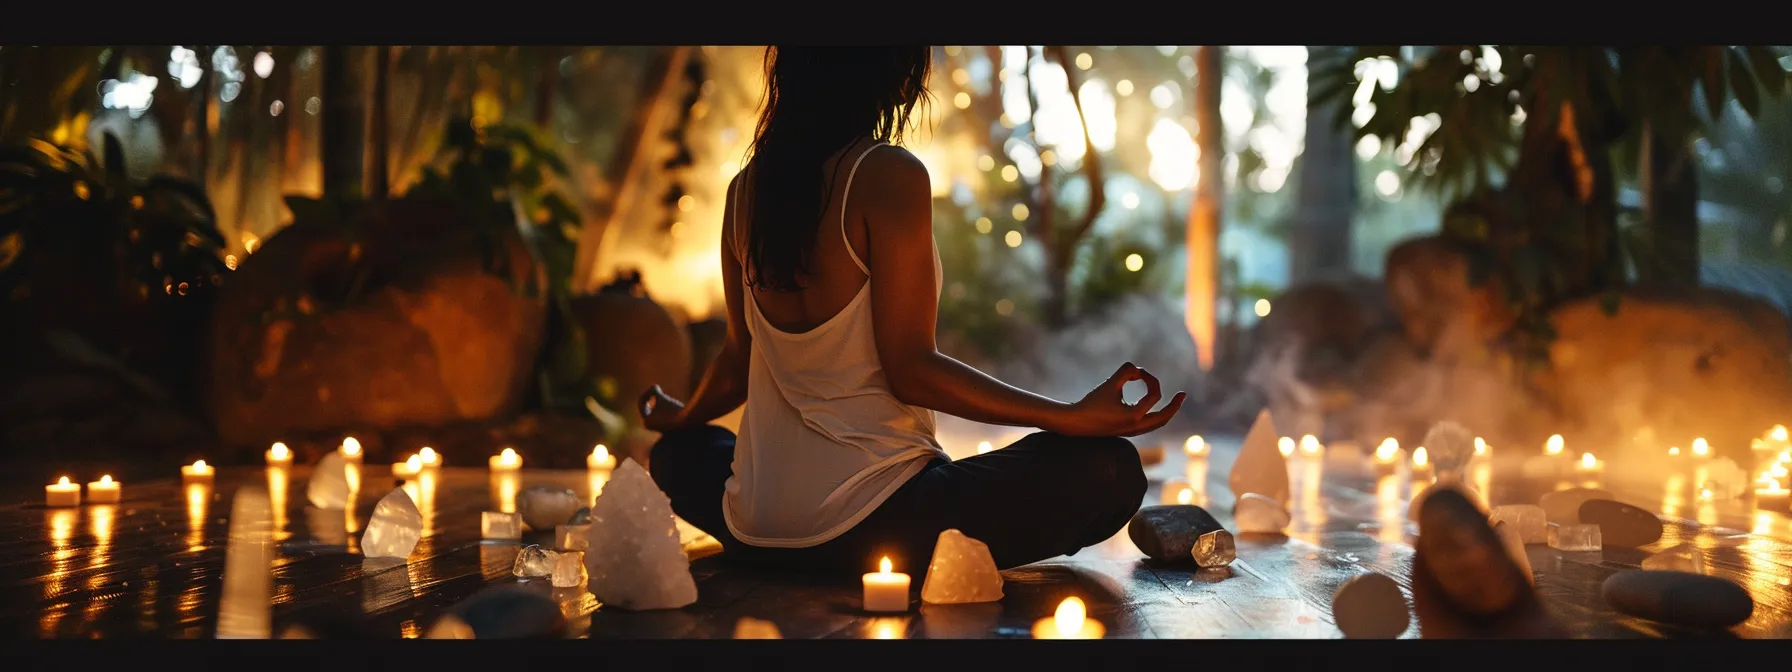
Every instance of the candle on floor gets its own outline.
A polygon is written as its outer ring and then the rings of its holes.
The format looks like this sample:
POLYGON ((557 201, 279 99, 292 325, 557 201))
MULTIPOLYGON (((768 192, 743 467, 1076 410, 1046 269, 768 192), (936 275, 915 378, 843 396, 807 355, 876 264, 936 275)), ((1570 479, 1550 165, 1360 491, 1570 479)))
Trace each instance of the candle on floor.
POLYGON ((1086 606, 1080 598, 1070 596, 1060 603, 1052 617, 1039 620, 1032 631, 1035 639, 1100 639, 1105 633, 1105 629, 1098 621, 1088 618, 1086 606))
POLYGON ((266 462, 268 466, 276 466, 283 467, 291 465, 293 458, 292 453, 286 444, 276 441, 266 453, 266 462))
POLYGON ((1691 452, 1694 457, 1701 458, 1706 458, 1710 456, 1710 448, 1706 439, 1702 438, 1695 438, 1691 445, 1691 452))
POLYGON ((990 441, 981 441, 977 447, 977 454, 982 455, 990 452, 994 449, 990 441))
POLYGON ((1668 448, 1668 455, 1671 457, 1678 457, 1682 456, 1682 450, 1677 446, 1672 446, 1668 448))
POLYGON ((1550 456, 1558 456, 1563 455, 1565 447, 1565 441, 1561 434, 1552 434, 1546 441, 1544 453, 1550 456))
POLYGON ((1280 437, 1277 444, 1279 452, 1285 457, 1292 456, 1296 449, 1296 442, 1290 437, 1280 437))
POLYGON ((121 497, 120 484, 112 479, 109 475, 103 475, 99 480, 87 483, 87 498, 91 503, 100 504, 114 504, 119 502, 121 497))
POLYGON ((1792 438, 1792 434, 1789 434, 1787 427, 1783 425, 1776 425, 1769 431, 1769 436, 1773 441, 1781 443, 1788 442, 1789 438, 1792 438))
POLYGON ((490 469, 494 471, 514 471, 520 469, 522 460, 519 454, 513 448, 507 447, 502 450, 500 454, 491 457, 489 461, 490 469))
POLYGON ((598 444, 594 448, 592 452, 587 459, 588 469, 600 470, 603 469, 613 469, 617 463, 615 457, 610 453, 608 447, 602 444, 598 444))
POLYGON ((1756 506, 1761 509, 1786 510, 1792 501, 1792 491, 1782 486, 1780 480, 1768 477, 1760 480, 1759 486, 1755 491, 1756 506))
POLYGON ((863 574, 863 607, 866 612, 908 612, 910 578, 907 574, 892 572, 892 564, 888 556, 880 559, 879 572, 863 574))
POLYGON ((181 470, 183 477, 183 481, 191 482, 204 481, 209 482, 214 476, 215 470, 202 459, 190 465, 183 466, 181 470))
POLYGON ((1422 446, 1414 448, 1411 461, 1413 474, 1419 474, 1429 472, 1431 468, 1426 448, 1422 446))
POLYGON ((1377 448, 1373 457, 1377 472, 1383 475, 1394 472, 1400 460, 1398 441, 1390 437, 1384 440, 1377 448))
POLYGON ((442 464, 442 459, 440 455, 430 447, 426 446, 419 451, 418 456, 420 463, 423 468, 439 468, 442 464))
POLYGON ((1577 471, 1584 474, 1595 474, 1600 473, 1603 469, 1603 462, 1596 459, 1594 455, 1590 453, 1583 453, 1576 466, 1577 471))
POLYGON ((423 469, 423 463, 420 455, 413 454, 403 463, 393 463, 392 470, 394 477, 401 478, 408 478, 417 476, 423 469))
POLYGON ((1476 437, 1474 445, 1474 455, 1477 457, 1483 457, 1487 455, 1488 451, 1488 443, 1481 437, 1476 437))
POLYGON ((81 489, 79 484, 73 483, 68 477, 62 476, 58 482, 46 486, 46 507, 70 507, 79 506, 81 499, 81 489))
POLYGON ((1298 445, 1299 452, 1304 456, 1309 457, 1317 457, 1323 452, 1324 448, 1315 436, 1310 434, 1302 436, 1298 445))
POLYGON ((1198 435, 1192 435, 1185 440, 1185 454, 1192 457, 1203 457, 1208 454, 1209 448, 1203 437, 1198 435))
POLYGON ((363 457, 362 446, 358 440, 351 436, 344 439, 339 448, 339 452, 346 463, 361 464, 363 457))

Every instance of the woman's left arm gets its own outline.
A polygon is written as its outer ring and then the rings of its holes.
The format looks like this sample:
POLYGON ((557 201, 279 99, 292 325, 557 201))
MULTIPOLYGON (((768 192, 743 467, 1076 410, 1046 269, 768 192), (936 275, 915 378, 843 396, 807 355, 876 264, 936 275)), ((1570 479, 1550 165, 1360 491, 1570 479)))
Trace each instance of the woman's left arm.
POLYGON ((658 386, 642 395, 643 404, 653 398, 653 409, 641 408, 646 428, 663 432, 706 424, 740 407, 746 400, 751 341, 744 319, 743 307, 744 295, 743 273, 734 242, 736 194, 735 184, 742 180, 738 174, 728 187, 721 236, 720 255, 727 316, 727 337, 720 354, 711 362, 688 403, 682 403, 658 393, 658 386))

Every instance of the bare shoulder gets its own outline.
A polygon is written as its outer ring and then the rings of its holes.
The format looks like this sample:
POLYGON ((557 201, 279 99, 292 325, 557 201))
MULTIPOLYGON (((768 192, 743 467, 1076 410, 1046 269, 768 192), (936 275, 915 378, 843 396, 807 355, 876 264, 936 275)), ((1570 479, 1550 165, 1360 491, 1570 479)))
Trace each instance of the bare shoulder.
POLYGON ((854 184, 855 199, 860 192, 866 192, 866 203, 881 210, 896 209, 930 208, 932 188, 929 172, 921 160, 905 148, 886 144, 873 150, 863 160, 854 184))
POLYGON ((874 149, 867 154, 860 169, 861 171, 876 175, 883 179, 901 182, 903 186, 913 186, 917 182, 923 187, 928 186, 929 176, 926 167, 921 160, 905 148, 893 145, 884 145, 874 149))

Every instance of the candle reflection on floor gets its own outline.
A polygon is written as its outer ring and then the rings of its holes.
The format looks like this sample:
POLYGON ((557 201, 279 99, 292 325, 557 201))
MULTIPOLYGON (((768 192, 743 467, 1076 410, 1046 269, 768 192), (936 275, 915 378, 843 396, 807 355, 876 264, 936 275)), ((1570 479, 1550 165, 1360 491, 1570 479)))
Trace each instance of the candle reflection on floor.
POLYGON ((904 616, 897 617, 883 616, 870 618, 864 628, 865 638, 887 640, 906 639, 910 621, 910 617, 904 616))
POLYGON ((290 538, 291 534, 288 530, 287 507, 287 494, 290 483, 290 475, 286 468, 278 466, 270 466, 267 470, 268 489, 272 518, 272 536, 276 543, 290 538))
POLYGON ((1376 509, 1379 528, 1377 538, 1381 541, 1392 544, 1405 542, 1405 526, 1407 519, 1405 508, 1405 499, 1401 490, 1403 480, 1393 473, 1378 478, 1376 488, 1376 509))
POLYGON ((492 504, 493 510, 505 513, 516 513, 515 501, 520 487, 520 474, 514 470, 501 470, 492 472, 490 477, 492 504))
POLYGON ((194 481, 185 484, 188 520, 188 535, 186 540, 189 552, 201 551, 204 547, 204 527, 206 522, 208 505, 211 494, 209 482, 194 481))

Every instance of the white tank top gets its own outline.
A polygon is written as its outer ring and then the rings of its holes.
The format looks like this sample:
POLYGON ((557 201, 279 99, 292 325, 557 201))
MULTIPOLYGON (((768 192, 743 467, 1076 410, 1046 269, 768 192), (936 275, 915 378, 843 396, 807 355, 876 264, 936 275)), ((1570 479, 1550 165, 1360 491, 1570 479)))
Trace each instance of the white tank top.
MULTIPOLYGON (((851 529, 934 458, 947 457, 935 438, 934 412, 904 404, 891 394, 876 350, 868 277, 863 287, 838 313, 809 332, 791 333, 777 329, 762 315, 750 290, 743 301, 746 325, 752 338, 747 396, 724 500, 724 517, 732 535, 753 546, 795 548, 819 545, 851 529)), ((870 276, 845 233, 845 205, 857 167, 878 143, 859 154, 848 174, 842 197, 841 234, 855 266, 870 276)), ((742 227, 736 194, 735 231, 742 227)), ((936 245, 936 295, 941 282, 936 245)))

